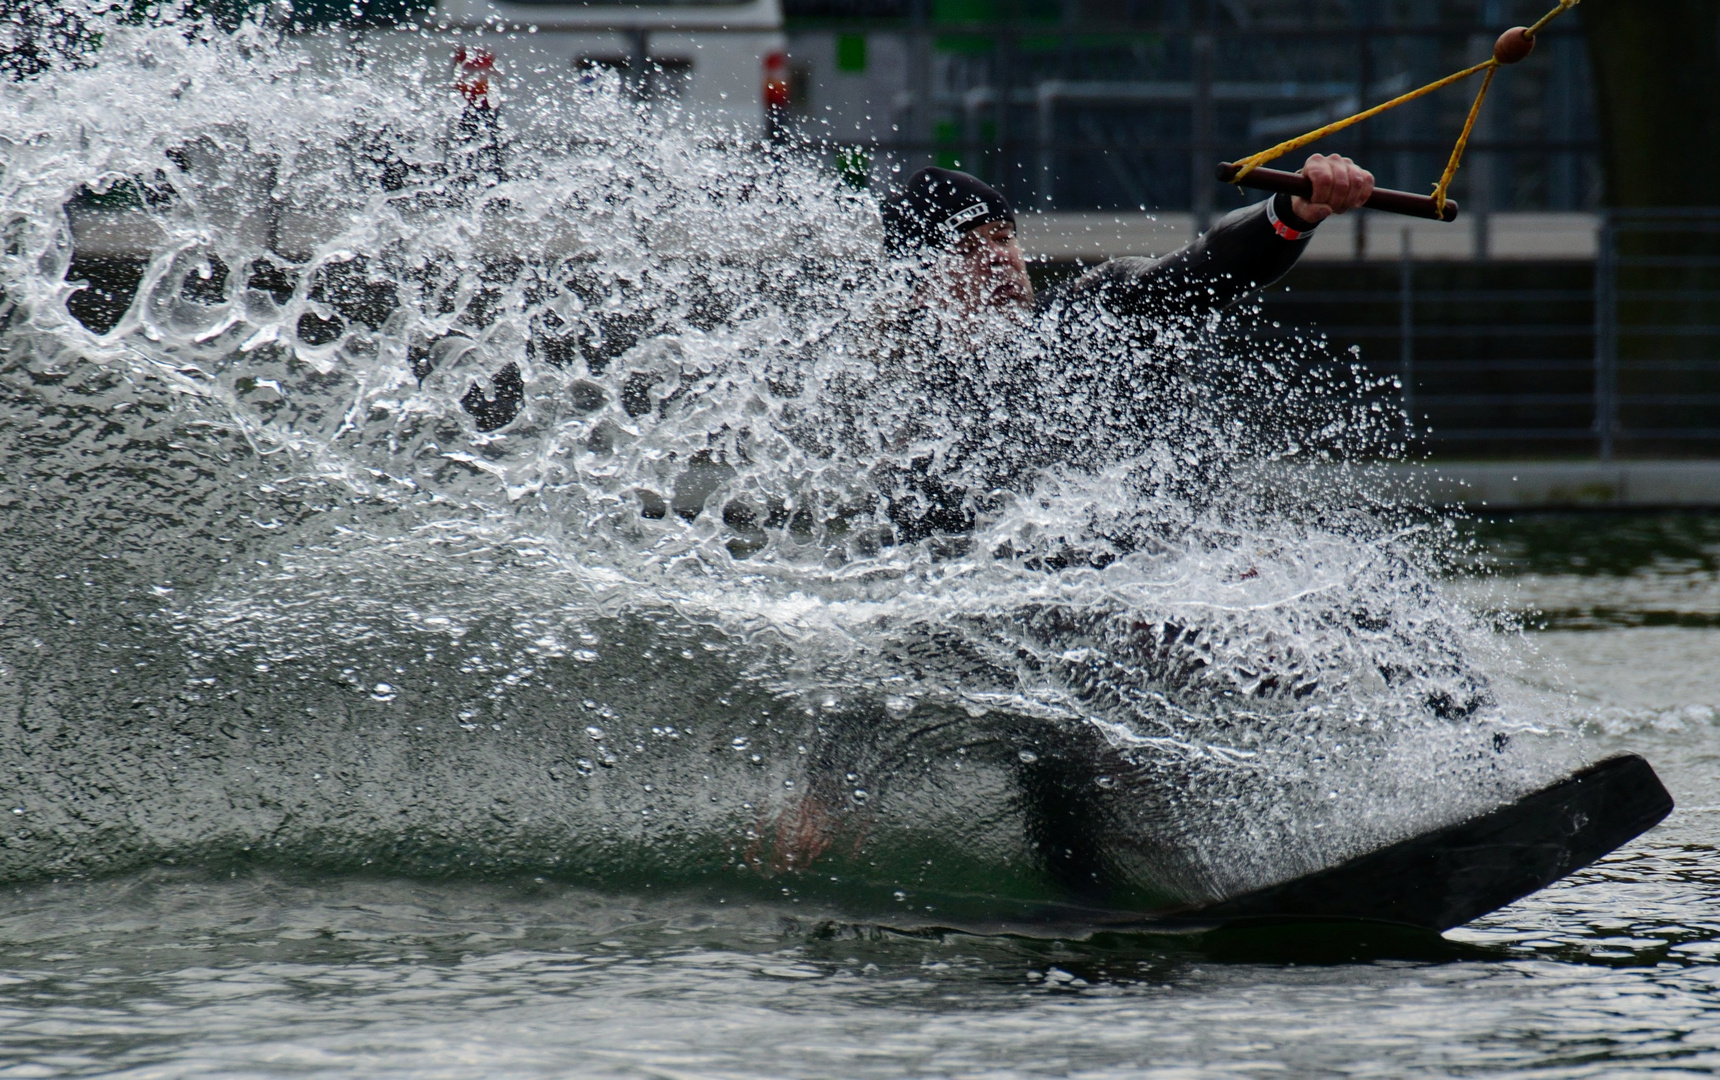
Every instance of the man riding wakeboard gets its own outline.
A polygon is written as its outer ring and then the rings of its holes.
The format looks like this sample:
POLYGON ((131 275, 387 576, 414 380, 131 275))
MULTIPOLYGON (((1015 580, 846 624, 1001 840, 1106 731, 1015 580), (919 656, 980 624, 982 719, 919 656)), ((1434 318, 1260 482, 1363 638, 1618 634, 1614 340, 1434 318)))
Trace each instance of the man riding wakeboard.
POLYGON ((938 534, 967 534, 993 501, 988 492, 1026 491, 1047 468, 1069 467, 1096 473, 1122 460, 1146 460, 1165 439, 1174 417, 1194 414, 1180 366, 1204 351, 1201 340, 1212 317, 1278 279, 1296 263, 1320 221, 1363 205, 1374 191, 1373 175, 1341 155, 1312 155, 1303 167, 1312 184, 1311 198, 1280 196, 1230 213, 1200 237, 1165 257, 1119 257, 1039 292, 1030 281, 1011 206, 1003 195, 970 174, 939 168, 923 168, 881 206, 887 251, 899 258, 920 260, 914 302, 887 326, 872 351, 901 376, 882 395, 885 410, 895 414, 899 464, 877 469, 877 486, 893 492, 888 512, 898 541, 912 542, 938 534))
POLYGON ((1025 257, 1017 238, 1014 212, 1003 195, 970 174, 934 167, 919 170, 883 208, 887 244, 895 253, 928 252, 941 256, 934 287, 925 293, 927 303, 970 314, 986 308, 1052 311, 1063 306, 1096 301, 1120 315, 1176 315, 1223 309, 1283 276, 1302 254, 1314 229, 1329 216, 1361 207, 1374 192, 1374 175, 1340 154, 1309 156, 1302 171, 1313 184, 1312 198, 1277 195, 1267 201, 1232 212, 1193 242, 1161 258, 1129 257, 1113 259, 1061 285, 1036 293, 1028 276, 1025 257))

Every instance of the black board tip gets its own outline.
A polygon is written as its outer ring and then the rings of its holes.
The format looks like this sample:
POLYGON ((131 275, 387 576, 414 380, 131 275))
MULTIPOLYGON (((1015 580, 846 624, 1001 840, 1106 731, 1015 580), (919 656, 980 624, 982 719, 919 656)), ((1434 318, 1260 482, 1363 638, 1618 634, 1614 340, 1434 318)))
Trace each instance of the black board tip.
POLYGON ((1555 783, 1478 817, 1413 837, 1315 873, 1218 902, 1160 916, 1171 920, 1220 926, 1290 922, 1356 921, 1393 923, 1440 933, 1489 913, 1589 865, 1658 824, 1673 810, 1673 800, 1647 761, 1635 754, 1619 754, 1596 762, 1555 783))
POLYGON ((1663 821, 1675 804, 1648 762, 1636 754, 1618 754, 1591 764, 1562 779, 1479 816, 1409 838, 1314 873, 1207 904, 1152 911, 1130 911, 1082 904, 1033 902, 977 919, 883 920, 880 924, 908 933, 957 931, 965 933, 1084 940, 1099 935, 1197 936, 1251 955, 1257 947, 1288 948, 1326 940, 1339 955, 1370 935, 1386 934, 1381 948, 1402 953, 1407 943, 1439 953, 1438 935, 1498 909, 1591 864, 1663 821), (1293 938, 1273 934, 1273 926, 1299 925, 1293 938))

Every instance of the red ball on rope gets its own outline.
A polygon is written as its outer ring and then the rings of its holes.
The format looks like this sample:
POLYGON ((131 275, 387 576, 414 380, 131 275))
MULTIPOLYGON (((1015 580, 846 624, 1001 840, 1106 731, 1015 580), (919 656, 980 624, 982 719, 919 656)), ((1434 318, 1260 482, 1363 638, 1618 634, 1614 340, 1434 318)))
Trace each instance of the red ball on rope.
POLYGON ((1493 49, 1493 58, 1501 64, 1515 64, 1528 57, 1535 47, 1535 38, 1529 35, 1526 27, 1519 26, 1506 31, 1497 39, 1493 49))

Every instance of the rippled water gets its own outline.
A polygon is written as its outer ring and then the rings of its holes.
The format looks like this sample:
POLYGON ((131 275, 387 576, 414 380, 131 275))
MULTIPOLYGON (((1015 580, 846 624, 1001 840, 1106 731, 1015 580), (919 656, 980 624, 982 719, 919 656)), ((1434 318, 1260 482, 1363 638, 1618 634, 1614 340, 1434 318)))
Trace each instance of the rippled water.
MULTIPOLYGON (((1346 1075, 1706 1076, 1720 1066, 1720 737, 1713 629, 1632 626, 1542 632, 1528 678, 1565 693, 1595 752, 1624 747, 1649 756, 1680 803, 1672 819, 1597 866, 1434 942, 1377 935, 1320 937, 1304 931, 1177 938, 1115 935, 1060 941, 941 932, 904 934, 793 898, 772 902, 720 890, 599 892, 525 877, 484 883, 164 867, 96 881, 12 887, 0 905, 0 1055, 11 1075, 891 1077, 1346 1075)), ((1630 579, 1649 578, 1644 610, 1703 570, 1609 564, 1642 528, 1710 528, 1708 519, 1583 519, 1589 567, 1500 583, 1522 608, 1607 583, 1628 600, 1630 579)), ((1489 534, 1490 551, 1547 555, 1531 524, 1489 534)))

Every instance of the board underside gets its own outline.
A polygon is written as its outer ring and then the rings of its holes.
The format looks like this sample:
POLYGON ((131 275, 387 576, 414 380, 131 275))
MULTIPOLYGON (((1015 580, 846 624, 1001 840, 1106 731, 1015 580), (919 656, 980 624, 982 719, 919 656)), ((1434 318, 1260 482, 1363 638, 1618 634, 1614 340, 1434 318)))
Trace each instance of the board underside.
POLYGON ((1414 837, 1306 876, 1198 908, 1160 914, 1151 921, 1219 926, 1333 920, 1393 923, 1438 932, 1462 925, 1542 888, 1594 862, 1661 822, 1673 809, 1673 800, 1647 761, 1635 754, 1621 754, 1599 761, 1562 780, 1476 818, 1414 837))

